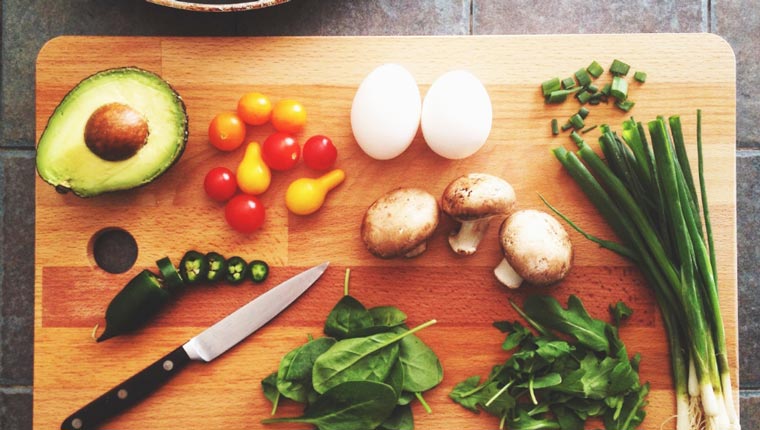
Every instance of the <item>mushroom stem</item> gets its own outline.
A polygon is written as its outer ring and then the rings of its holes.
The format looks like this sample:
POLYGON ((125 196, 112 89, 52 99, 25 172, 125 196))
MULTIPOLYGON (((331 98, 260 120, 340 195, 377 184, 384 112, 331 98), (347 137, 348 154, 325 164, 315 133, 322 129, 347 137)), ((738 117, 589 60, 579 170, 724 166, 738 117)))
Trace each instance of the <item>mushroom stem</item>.
POLYGON ((490 223, 490 217, 462 222, 458 229, 451 232, 448 239, 451 248, 460 255, 471 255, 475 253, 479 244, 483 238, 487 230, 490 223))
POLYGON ((497 279, 498 280, 507 287, 511 289, 515 289, 519 287, 523 283, 523 279, 512 267, 504 257, 499 264, 494 270, 494 274, 497 279))

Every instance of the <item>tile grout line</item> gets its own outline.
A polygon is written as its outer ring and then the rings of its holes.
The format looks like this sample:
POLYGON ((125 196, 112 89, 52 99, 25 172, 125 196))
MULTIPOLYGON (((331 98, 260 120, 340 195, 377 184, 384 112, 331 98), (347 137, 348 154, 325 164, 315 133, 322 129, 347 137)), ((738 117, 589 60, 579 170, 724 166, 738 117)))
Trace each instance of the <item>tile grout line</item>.
POLYGON ((33 385, 12 385, 4 386, 0 385, 0 394, 10 395, 19 394, 32 394, 33 390, 33 385))
POLYGON ((468 32, 469 30, 469 35, 473 35, 474 33, 474 1, 476 0, 469 0, 469 27, 468 32))

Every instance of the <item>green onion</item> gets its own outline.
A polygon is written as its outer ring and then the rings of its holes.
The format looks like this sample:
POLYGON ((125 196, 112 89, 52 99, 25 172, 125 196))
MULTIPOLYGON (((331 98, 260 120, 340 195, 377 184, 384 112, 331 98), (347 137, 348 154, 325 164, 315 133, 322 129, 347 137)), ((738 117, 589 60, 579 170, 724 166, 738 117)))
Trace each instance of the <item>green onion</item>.
POLYGON ((603 69, 601 65, 596 61, 593 61, 587 68, 586 70, 589 74, 595 78, 598 78, 603 73, 603 69))
POLYGON ((542 83, 542 90, 544 96, 548 96, 553 92, 561 89, 561 83, 559 78, 553 78, 542 83))
POLYGON ((611 90, 611 83, 608 83, 604 85, 601 90, 600 93, 604 95, 609 95, 611 90))
POLYGON ((583 104, 587 103, 590 99, 592 95, 592 94, 587 91, 580 91, 576 96, 576 97, 581 104, 583 104))
POLYGON ((610 73, 616 76, 625 76, 629 72, 630 66, 622 61, 615 59, 609 69, 610 73))
POLYGON ((621 77, 615 76, 613 79, 609 93, 609 94, 615 98, 619 101, 623 101, 627 99, 628 87, 627 81, 621 77))
POLYGON ((599 89, 596 85, 592 84, 591 84, 586 87, 587 91, 593 94, 598 92, 599 90, 599 89))
POLYGON ((626 112, 630 111, 630 109, 632 109, 635 104, 636 103, 630 100, 625 100, 623 101, 617 101, 615 105, 620 109, 626 112))
POLYGON ((634 74, 634 79, 639 82, 642 83, 643 83, 646 81, 647 75, 645 72, 640 71, 636 71, 634 74))
POLYGON ((604 156, 604 160, 575 132, 570 134, 579 149, 577 155, 562 148, 554 149, 554 154, 620 240, 621 244, 597 238, 585 232, 561 214, 547 202, 547 206, 590 240, 635 262, 653 291, 668 335, 676 397, 678 430, 695 428, 738 429, 739 423, 732 399, 732 389, 723 322, 719 304, 714 246, 710 227, 703 170, 701 128, 701 111, 697 111, 697 150, 699 157, 700 197, 691 174, 679 117, 659 118, 644 125, 632 119, 623 123, 622 137, 603 125, 599 142, 604 156), (651 139, 651 147, 646 138, 647 130, 651 139), (704 423, 699 427, 690 427, 694 423, 704 423))
POLYGON ((583 134, 587 133, 597 128, 597 125, 593 125, 581 130, 582 135, 583 134))
POLYGON ((588 116, 589 112, 589 111, 587 108, 583 107, 581 107, 578 112, 582 119, 584 119, 588 116))
POLYGON ((561 126, 561 130, 564 131, 566 131, 570 129, 571 128, 573 128, 573 124, 569 122, 567 122, 561 126))
POLYGON ((555 90, 550 93, 545 99, 545 103, 552 104, 561 103, 565 101, 568 95, 575 93, 581 90, 581 87, 575 87, 577 88, 562 90, 555 90))
POLYGON ((562 87, 562 88, 567 89, 575 88, 576 82, 574 77, 569 77, 567 78, 566 78, 561 81, 562 87))
POLYGON ((579 129, 583 128, 584 124, 584 121, 580 114, 574 114, 574 115, 570 117, 569 122, 575 129, 579 129))
POLYGON ((575 76, 580 86, 584 87, 590 84, 591 84, 591 75, 584 69, 582 68, 575 72, 575 76))
POLYGON ((560 131, 559 130, 558 121, 555 117, 553 120, 552 118, 551 124, 552 134, 554 135, 558 135, 560 131))

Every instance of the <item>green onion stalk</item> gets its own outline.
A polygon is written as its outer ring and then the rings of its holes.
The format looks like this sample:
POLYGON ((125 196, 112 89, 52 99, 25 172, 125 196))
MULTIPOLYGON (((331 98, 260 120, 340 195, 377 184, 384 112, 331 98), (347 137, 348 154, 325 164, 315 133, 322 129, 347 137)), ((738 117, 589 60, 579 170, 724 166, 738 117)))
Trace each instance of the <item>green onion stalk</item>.
POLYGON ((723 322, 719 305, 716 261, 704 180, 701 131, 701 111, 697 111, 697 145, 699 160, 699 195, 694 184, 679 117, 658 118, 645 125, 632 119, 624 122, 620 136, 605 125, 601 127, 600 147, 604 157, 600 157, 576 131, 570 134, 579 150, 572 152, 560 147, 553 150, 554 154, 617 235, 621 243, 598 238, 585 232, 546 201, 547 206, 588 239, 633 261, 641 270, 659 305, 669 342, 677 409, 677 429, 735 430, 740 427, 732 396, 732 389, 723 322), (647 130, 652 144, 647 141, 647 130))

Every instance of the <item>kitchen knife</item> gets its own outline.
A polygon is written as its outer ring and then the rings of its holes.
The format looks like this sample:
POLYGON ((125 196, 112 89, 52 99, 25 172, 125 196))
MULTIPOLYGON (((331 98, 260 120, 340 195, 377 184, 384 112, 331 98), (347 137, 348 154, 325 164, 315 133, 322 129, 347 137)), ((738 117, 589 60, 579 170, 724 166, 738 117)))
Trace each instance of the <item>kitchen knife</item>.
POLYGON ((162 358, 107 392, 67 418, 61 425, 61 430, 92 430, 105 420, 118 414, 142 400, 174 376, 192 360, 210 362, 257 330, 285 309, 319 279, 330 263, 324 262, 293 277, 256 298, 205 330, 162 358))

